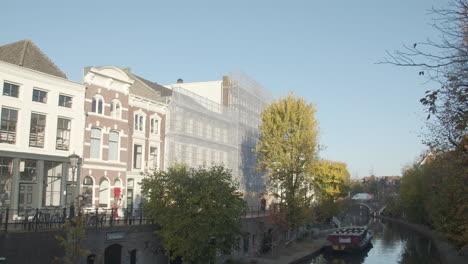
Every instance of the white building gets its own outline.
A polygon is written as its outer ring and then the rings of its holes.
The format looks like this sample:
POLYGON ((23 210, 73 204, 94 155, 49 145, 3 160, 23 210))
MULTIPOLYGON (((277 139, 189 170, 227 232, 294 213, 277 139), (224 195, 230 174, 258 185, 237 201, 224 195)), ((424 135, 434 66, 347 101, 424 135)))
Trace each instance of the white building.
POLYGON ((1 122, 0 135, 0 208, 9 208, 13 211, 13 215, 21 215, 26 209, 50 207, 57 208, 71 204, 79 183, 79 169, 75 176, 71 172, 68 156, 74 153, 81 157, 83 153, 83 135, 85 120, 83 109, 85 92, 85 86, 67 79, 65 74, 44 54, 29 40, 24 40, 17 42, 0 46, 0 81, 3 90, 0 99, 1 122))
POLYGON ((263 173, 256 170, 256 154, 254 150, 258 142, 260 133, 259 128, 261 120, 261 114, 265 105, 271 101, 272 96, 265 88, 246 75, 240 72, 233 72, 221 80, 202 82, 185 83, 179 79, 177 83, 165 86, 174 90, 168 107, 168 119, 166 131, 166 150, 165 159, 166 167, 174 162, 180 162, 195 167, 203 164, 222 163, 232 170, 233 177, 238 181, 249 205, 258 205, 265 191, 264 181, 262 177, 263 173))

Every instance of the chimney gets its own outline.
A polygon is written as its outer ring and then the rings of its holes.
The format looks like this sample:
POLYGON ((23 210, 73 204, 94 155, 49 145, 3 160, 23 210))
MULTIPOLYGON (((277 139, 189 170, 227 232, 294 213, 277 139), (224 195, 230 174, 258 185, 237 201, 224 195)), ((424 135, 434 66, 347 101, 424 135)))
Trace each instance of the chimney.
POLYGON ((183 79, 179 78, 177 81, 177 83, 183 83, 183 79))

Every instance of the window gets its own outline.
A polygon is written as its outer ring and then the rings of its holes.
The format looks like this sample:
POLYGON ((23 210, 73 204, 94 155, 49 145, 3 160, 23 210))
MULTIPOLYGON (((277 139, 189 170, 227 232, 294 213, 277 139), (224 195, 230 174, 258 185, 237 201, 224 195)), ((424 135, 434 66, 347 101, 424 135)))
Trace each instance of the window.
POLYGON ((101 130, 98 128, 92 128, 91 131, 90 153, 90 158, 98 159, 100 158, 101 138, 101 130))
POLYGON ((99 189, 99 207, 103 207, 106 208, 108 207, 109 199, 109 184, 108 180, 104 179, 103 179, 100 184, 99 189))
POLYGON ((9 207, 10 203, 12 186, 13 170, 13 160, 12 158, 0 157, 0 208, 3 207, 9 207))
POLYGON ((36 147, 43 148, 44 146, 45 130, 46 120, 46 116, 41 114, 31 113, 30 131, 29 146, 32 147, 36 147))
POLYGON ((102 100, 98 100, 98 107, 97 111, 99 114, 103 114, 103 102, 102 100))
POLYGON ((83 181, 83 185, 88 186, 92 186, 93 184, 93 178, 89 176, 86 176, 83 181))
POLYGON ((84 207, 92 207, 93 203, 93 178, 90 176, 86 176, 83 181, 83 189, 82 193, 83 199, 81 202, 84 207))
POLYGON ((133 164, 133 168, 137 169, 141 169, 142 155, 142 146, 140 145, 134 145, 134 149, 133 164))
POLYGON ((20 180, 23 181, 36 181, 37 177, 37 160, 30 160, 26 159, 20 161, 20 180))
POLYGON ((14 97, 18 98, 19 94, 19 86, 17 85, 5 82, 4 81, 3 94, 3 95, 8 96, 14 97))
POLYGON ((119 133, 115 131, 110 131, 109 134, 109 145, 108 147, 109 155, 108 159, 111 160, 117 161, 118 160, 119 148, 119 133))
POLYGON ((158 134, 159 132, 159 120, 155 118, 151 118, 150 125, 150 132, 153 134, 158 134))
POLYGON ((103 114, 103 100, 100 98, 93 98, 92 103, 92 112, 100 114, 103 114))
POLYGON ((60 94, 59 97, 59 106, 70 108, 72 107, 72 97, 68 96, 67 96, 60 94))
POLYGON ((13 109, 3 108, 2 109, 1 117, 0 138, 0 143, 2 143, 15 144, 16 138, 16 127, 18 115, 18 111, 13 109))
POLYGON ((56 147, 57 150, 69 150, 70 142, 71 121, 72 120, 62 118, 58 118, 57 126, 56 147))
POLYGON ((61 185, 62 179, 62 163, 45 161, 44 164, 44 187, 43 206, 59 206, 60 204, 61 185))
POLYGON ((144 131, 144 117, 141 115, 137 114, 135 115, 134 124, 135 130, 140 131, 144 131))
POLYGON ((119 102, 115 101, 110 104, 110 113, 111 117, 118 118, 122 117, 121 116, 121 106, 119 102))
POLYGON ((36 102, 45 103, 47 102, 47 92, 45 91, 34 89, 33 88, 33 93, 32 100, 36 102))
POLYGON ((155 170, 158 168, 158 148, 154 147, 150 147, 149 160, 149 168, 155 170))

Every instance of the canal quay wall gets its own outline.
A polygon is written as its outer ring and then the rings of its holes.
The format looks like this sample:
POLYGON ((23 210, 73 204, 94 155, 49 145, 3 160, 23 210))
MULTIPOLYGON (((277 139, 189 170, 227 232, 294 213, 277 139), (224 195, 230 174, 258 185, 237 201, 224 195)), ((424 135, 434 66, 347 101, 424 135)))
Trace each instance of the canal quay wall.
MULTIPOLYGON (((103 263, 106 255, 110 257, 120 256, 121 264, 131 263, 132 257, 138 259, 138 263, 167 263, 167 259, 161 246, 158 239, 154 236, 155 227, 151 225, 142 225, 140 226, 121 226, 93 228, 88 228, 87 233, 87 237, 84 248, 88 249, 89 253, 83 257, 78 263, 89 263, 87 259, 92 258, 96 264, 103 263)), ((63 235, 63 231, 55 230, 47 230, 49 231, 31 232, 12 232, 0 234, 0 257, 5 258, 7 264, 32 264, 61 263, 53 261, 56 256, 60 258, 64 256, 64 250, 59 244, 55 237, 58 235, 63 235)))
MULTIPOLYGON (((110 263, 116 263, 111 260, 105 261, 105 259, 112 259, 119 258, 121 264, 132 264, 137 259, 137 263, 152 263, 167 264, 168 260, 159 239, 154 234, 155 226, 148 224, 140 225, 123 225, 91 227, 87 228, 87 237, 83 247, 90 252, 76 263, 93 263, 97 264, 110 263), (87 262, 92 258, 95 262, 87 262)), ((16 230, 11 228, 9 232, 0 232, 0 259, 4 258, 8 264, 34 264, 51 263, 55 257, 64 257, 64 251, 55 237, 65 233, 57 228, 39 231, 16 230)), ((262 242, 263 238, 269 229, 273 228, 269 223, 267 216, 255 216, 242 218, 242 229, 245 234, 239 242, 238 249, 233 251, 230 255, 218 257, 217 263, 223 263, 229 259, 235 260, 255 255, 262 242)))
POLYGON ((376 216, 379 218, 387 221, 393 223, 397 224, 414 231, 431 240, 434 244, 441 259, 444 264, 464 264, 468 263, 468 256, 460 256, 456 249, 451 245, 441 239, 441 235, 425 226, 408 222, 403 220, 392 218, 384 216, 376 216))

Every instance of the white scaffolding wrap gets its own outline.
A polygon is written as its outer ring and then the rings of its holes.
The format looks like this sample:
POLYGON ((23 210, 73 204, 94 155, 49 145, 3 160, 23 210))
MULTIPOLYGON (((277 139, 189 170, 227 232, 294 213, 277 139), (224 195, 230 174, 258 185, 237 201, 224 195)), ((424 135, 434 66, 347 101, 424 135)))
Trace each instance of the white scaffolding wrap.
MULTIPOLYGON (((221 89, 222 98, 217 103, 197 94, 196 83, 171 85, 173 91, 171 100, 168 107, 169 113, 166 135, 166 164, 170 165, 175 162, 184 163, 192 167, 197 167, 204 164, 209 165, 213 163, 222 163, 231 169, 234 177, 240 184, 240 189, 250 193, 261 193, 264 189, 263 173, 256 171, 256 154, 254 150, 258 141, 259 135, 260 115, 266 103, 271 101, 272 97, 267 90, 246 75, 240 72, 233 72, 221 82, 213 81, 220 84, 216 89, 221 89)), ((207 81, 199 84, 206 85, 207 81)))

